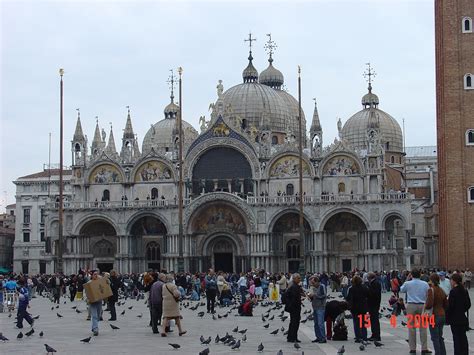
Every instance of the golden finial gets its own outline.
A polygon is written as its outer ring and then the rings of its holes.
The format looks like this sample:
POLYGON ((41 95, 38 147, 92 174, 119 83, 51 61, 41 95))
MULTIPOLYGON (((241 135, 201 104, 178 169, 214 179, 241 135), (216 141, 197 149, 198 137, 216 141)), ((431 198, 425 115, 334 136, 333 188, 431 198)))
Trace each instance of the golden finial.
POLYGON ((62 68, 60 68, 59 71, 60 76, 62 77, 64 74, 64 69, 62 68))

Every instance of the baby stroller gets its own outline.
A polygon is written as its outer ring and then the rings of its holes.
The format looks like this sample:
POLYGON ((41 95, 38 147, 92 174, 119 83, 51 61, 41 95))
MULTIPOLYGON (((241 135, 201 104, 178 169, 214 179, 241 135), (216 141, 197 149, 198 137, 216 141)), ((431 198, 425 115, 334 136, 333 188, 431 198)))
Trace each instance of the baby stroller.
POLYGON ((333 331, 333 335, 332 340, 340 341, 341 340, 343 341, 348 340, 348 332, 347 327, 344 322, 344 313, 341 313, 336 319, 333 331))

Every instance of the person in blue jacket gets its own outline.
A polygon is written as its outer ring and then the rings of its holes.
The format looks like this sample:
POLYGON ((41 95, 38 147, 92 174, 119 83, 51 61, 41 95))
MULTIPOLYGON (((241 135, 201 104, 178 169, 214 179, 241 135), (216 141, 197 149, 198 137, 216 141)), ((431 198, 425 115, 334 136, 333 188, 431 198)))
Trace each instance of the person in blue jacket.
POLYGON ((17 314, 17 328, 23 328, 23 318, 29 323, 31 327, 33 327, 34 321, 29 313, 28 314, 27 308, 30 308, 29 301, 29 295, 27 286, 24 278, 20 278, 18 283, 19 288, 18 293, 19 302, 17 314))

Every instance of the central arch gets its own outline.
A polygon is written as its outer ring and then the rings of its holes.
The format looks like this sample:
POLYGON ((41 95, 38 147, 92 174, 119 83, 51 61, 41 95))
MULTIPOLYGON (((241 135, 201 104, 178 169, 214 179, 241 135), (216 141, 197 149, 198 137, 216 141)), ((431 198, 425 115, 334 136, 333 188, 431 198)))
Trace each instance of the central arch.
POLYGON ((231 272, 235 272, 238 268, 236 264, 237 257, 240 253, 239 246, 234 237, 224 231, 220 232, 216 231, 216 233, 209 237, 203 246, 204 252, 203 254, 208 257, 211 265, 216 271, 231 272))
POLYGON ((93 267, 98 268, 100 271, 107 272, 114 268, 115 258, 117 251, 117 234, 115 228, 108 221, 100 219, 93 219, 84 224, 79 231, 80 237, 86 241, 84 244, 88 246, 89 250, 85 251, 93 255, 93 267))

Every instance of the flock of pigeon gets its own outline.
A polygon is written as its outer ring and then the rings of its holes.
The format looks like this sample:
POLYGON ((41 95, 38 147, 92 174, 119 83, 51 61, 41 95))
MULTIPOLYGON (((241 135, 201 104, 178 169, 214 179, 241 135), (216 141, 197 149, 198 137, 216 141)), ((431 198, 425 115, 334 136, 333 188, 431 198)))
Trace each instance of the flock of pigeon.
MULTIPOLYGON (((237 326, 231 330, 226 331, 224 336, 217 334, 215 336, 207 335, 208 336, 201 335, 199 340, 204 349, 198 353, 200 355, 210 354, 212 347, 227 347, 231 351, 237 351, 241 348, 242 344, 247 342, 247 334, 248 328, 241 329, 237 326)), ((285 329, 284 322, 289 318, 287 314, 284 310, 284 304, 263 301, 256 306, 262 310, 260 318, 262 322, 261 326, 265 329, 271 330, 268 334, 272 336, 277 336, 280 334, 285 337, 288 333, 288 328, 285 329), (280 319, 279 323, 274 319, 280 319)), ((202 301, 194 302, 185 300, 180 303, 181 310, 186 309, 194 313, 201 319, 205 316, 206 303, 202 301)), ((233 313, 237 316, 238 305, 227 308, 217 308, 220 310, 227 310, 223 313, 211 314, 212 320, 218 320, 227 317, 233 313)), ((36 333, 33 325, 30 330, 24 333, 21 330, 16 337, 19 342, 25 337, 30 338, 36 333)), ((313 313, 309 308, 302 313, 301 323, 313 320, 313 313)), ((359 350, 364 351, 367 346, 373 344, 378 348, 384 345, 377 341, 373 343, 369 342, 362 342, 359 347, 359 350)), ((263 352, 265 348, 264 342, 260 338, 255 349, 259 353, 263 352)), ((48 355, 58 351, 47 344, 43 344, 48 355)), ((59 319, 64 317, 59 311, 59 305, 50 307, 53 312, 56 308, 56 315, 59 319)), ((122 296, 116 307, 126 306, 127 297, 122 296)), ((125 316, 127 309, 130 311, 135 307, 131 305, 123 309, 119 315, 125 316)), ((177 343, 168 343, 171 349, 181 349, 181 345, 177 343)), ((78 315, 88 310, 80 310, 76 304, 75 306, 71 307, 78 315)), ((80 340, 81 343, 90 343, 94 337, 90 336, 80 340)), ((117 331, 121 328, 109 322, 109 325, 113 331, 117 331)), ((5 342, 10 340, 0 332, 0 341, 5 342)), ((301 351, 301 347, 299 343, 293 343, 294 350, 301 351)), ((345 350, 344 345, 338 349, 338 354, 344 354, 345 350)), ((283 355, 283 350, 279 349, 276 355, 283 355)), ((40 330, 39 337, 44 337, 44 332, 40 330)), ((135 316, 142 319, 143 312, 135 316)), ((41 316, 38 315, 32 318, 37 321, 41 316)), ((144 299, 144 295, 140 295, 137 300, 144 299)), ((12 319, 12 312, 8 315, 12 319)), ((345 317, 350 319, 350 314, 345 317)), ((64 300, 64 304, 68 303, 64 300)))

